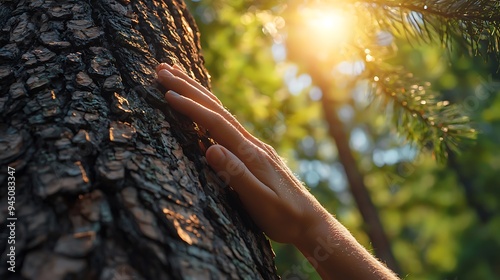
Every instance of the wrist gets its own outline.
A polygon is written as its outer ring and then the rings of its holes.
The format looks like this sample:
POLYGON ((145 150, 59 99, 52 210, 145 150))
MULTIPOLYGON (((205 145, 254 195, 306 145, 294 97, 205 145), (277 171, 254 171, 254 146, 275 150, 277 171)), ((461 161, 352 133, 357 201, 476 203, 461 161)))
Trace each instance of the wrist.
POLYGON ((361 245, 356 240, 346 228, 330 214, 324 210, 327 216, 323 216, 322 221, 317 222, 308 230, 304 232, 304 236, 294 244, 301 252, 318 272, 323 279, 331 279, 333 274, 340 279, 399 279, 395 275, 374 257, 361 245))
POLYGON ((336 222, 336 219, 317 201, 315 197, 309 193, 306 195, 307 201, 306 205, 308 206, 304 207, 304 211, 300 221, 299 222, 300 233, 297 239, 292 244, 298 248, 303 246, 325 233, 330 226, 331 223, 336 222))
MULTIPOLYGON (((323 250, 328 252, 330 254, 335 253, 335 247, 340 244, 334 240, 345 238, 347 231, 333 216, 324 209, 324 211, 318 211, 315 215, 315 217, 310 219, 309 222, 304 225, 302 232, 301 237, 292 244, 299 249, 304 255, 309 256, 316 257, 321 254, 319 251, 323 250)), ((322 259, 320 256, 318 259, 322 259)))
POLYGON ((322 279, 331 279, 332 275, 330 271, 335 270, 337 276, 343 275, 342 268, 345 257, 342 255, 348 253, 345 243, 346 234, 342 233, 344 228, 331 214, 325 210, 320 213, 317 213, 315 218, 309 224, 308 228, 304 229, 303 234, 300 239, 293 244, 304 256, 320 275, 322 279))

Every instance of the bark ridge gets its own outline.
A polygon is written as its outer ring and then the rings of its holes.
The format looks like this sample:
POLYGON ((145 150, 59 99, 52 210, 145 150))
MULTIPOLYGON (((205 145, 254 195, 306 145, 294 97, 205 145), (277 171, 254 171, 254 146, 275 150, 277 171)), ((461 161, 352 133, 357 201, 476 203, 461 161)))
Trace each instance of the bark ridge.
POLYGON ((56 0, 4 1, 0 3, 0 179, 1 228, 0 245, 0 279, 277 279, 273 253, 267 240, 243 212, 233 192, 222 183, 208 167, 199 148, 199 137, 191 122, 170 110, 155 80, 154 67, 158 62, 177 62, 205 86, 209 87, 209 77, 203 65, 197 27, 182 1, 128 0, 92 0, 86 1, 56 0), (15 214, 17 218, 15 243, 16 273, 7 272, 7 166, 15 168, 16 186, 15 214))

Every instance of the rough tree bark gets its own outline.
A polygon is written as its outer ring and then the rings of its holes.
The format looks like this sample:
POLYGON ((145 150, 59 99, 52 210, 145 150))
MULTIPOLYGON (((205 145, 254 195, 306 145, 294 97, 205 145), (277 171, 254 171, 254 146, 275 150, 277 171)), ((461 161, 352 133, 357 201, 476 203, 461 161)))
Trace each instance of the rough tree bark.
POLYGON ((158 62, 177 62, 205 86, 209 86, 209 78, 203 65, 197 28, 182 0, 91 0, 87 1, 57 0, 1 0, 0 5, 0 162, 1 202, 0 279, 249 279, 277 279, 273 254, 268 241, 245 214, 233 192, 223 184, 207 166, 199 142, 207 139, 195 130, 192 123, 169 109, 155 80, 154 68, 158 62), (15 168, 15 274, 8 271, 9 230, 7 226, 8 166, 15 168))

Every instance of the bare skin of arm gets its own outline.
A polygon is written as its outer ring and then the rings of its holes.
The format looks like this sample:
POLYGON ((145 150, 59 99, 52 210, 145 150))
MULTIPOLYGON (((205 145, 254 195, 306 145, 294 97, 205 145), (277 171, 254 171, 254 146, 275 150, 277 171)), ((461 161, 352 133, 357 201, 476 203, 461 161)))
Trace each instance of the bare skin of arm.
POLYGON ((192 79, 178 67, 163 63, 156 67, 159 82, 170 90, 165 95, 167 102, 176 110, 210 131, 211 137, 219 144, 209 147, 206 152, 207 161, 217 174, 237 192, 244 206, 257 225, 272 239, 278 242, 292 244, 297 247, 324 279, 399 279, 393 272, 388 269, 355 240, 348 230, 329 213, 319 203, 293 174, 271 146, 264 143, 249 133, 223 106, 216 96, 192 79))

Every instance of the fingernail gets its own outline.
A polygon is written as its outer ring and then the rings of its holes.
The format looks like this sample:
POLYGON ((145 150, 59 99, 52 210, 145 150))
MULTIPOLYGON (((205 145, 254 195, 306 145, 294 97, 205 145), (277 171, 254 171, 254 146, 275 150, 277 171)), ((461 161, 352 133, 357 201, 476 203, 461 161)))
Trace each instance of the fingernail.
POLYGON ((173 76, 172 73, 171 73, 167 70, 163 69, 159 71, 158 76, 161 78, 167 78, 173 76))
POLYGON ((167 91, 167 95, 168 94, 174 97, 179 97, 180 95, 176 92, 172 90, 168 90, 170 91, 167 91))
POLYGON ((213 146, 211 153, 212 153, 211 158, 210 156, 212 164, 216 166, 220 166, 224 161, 226 157, 224 153, 221 148, 217 146, 213 146))

